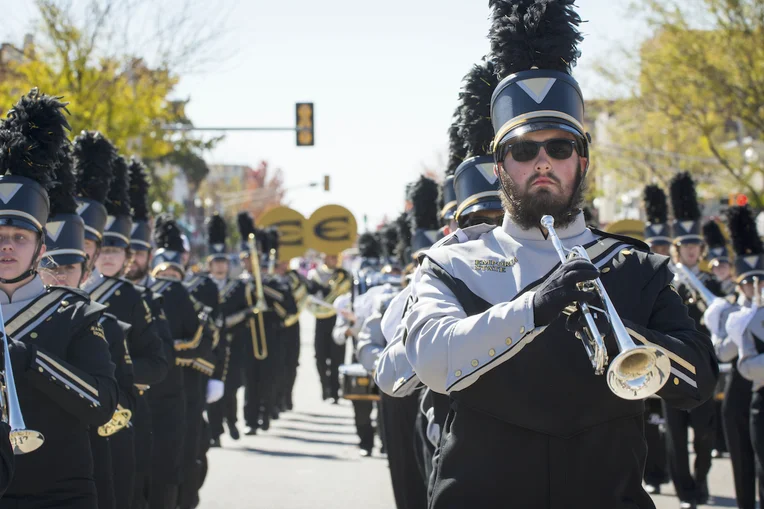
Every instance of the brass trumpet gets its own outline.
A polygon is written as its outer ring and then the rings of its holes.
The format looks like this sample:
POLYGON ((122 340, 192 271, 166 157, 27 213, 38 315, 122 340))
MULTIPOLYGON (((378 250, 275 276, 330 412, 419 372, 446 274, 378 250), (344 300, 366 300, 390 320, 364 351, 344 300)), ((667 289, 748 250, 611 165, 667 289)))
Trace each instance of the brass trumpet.
MULTIPOLYGON (((606 381, 611 391, 620 398, 630 400, 644 399, 654 394, 662 388, 668 380, 670 369, 670 360, 662 348, 655 346, 637 346, 631 338, 616 310, 601 280, 598 278, 590 282, 582 284, 582 289, 596 292, 605 306, 605 312, 609 320, 620 353, 613 359, 607 371, 606 381)), ((585 337, 580 336, 596 374, 601 376, 609 361, 604 338, 597 327, 589 306, 585 303, 576 304, 586 320, 585 337)), ((542 217, 541 224, 548 232, 562 264, 577 258, 592 262, 583 246, 576 246, 569 250, 565 249, 554 228, 554 217, 547 215, 542 217)))
POLYGON ((44 442, 44 437, 40 432, 27 429, 23 417, 20 407, 13 373, 8 344, 4 323, 4 318, 0 308, 0 336, 2 336, 2 344, 4 359, 3 371, 0 375, 2 379, 0 386, 0 410, 3 422, 8 423, 11 429, 9 437, 15 455, 25 454, 37 450, 44 442))
POLYGON ((248 290, 245 294, 249 306, 254 312, 254 317, 250 319, 250 327, 254 351, 254 355, 257 360, 265 360, 268 356, 267 343, 266 339, 263 313, 267 310, 262 284, 259 261, 255 243, 255 235, 250 233, 248 239, 248 245, 250 253, 250 260, 252 271, 252 275, 255 281, 257 300, 253 307, 252 298, 248 290))
POLYGON ((713 294, 690 269, 681 263, 676 263, 675 266, 678 271, 679 279, 683 280, 687 285, 691 287, 704 302, 709 305, 715 300, 720 298, 713 294))

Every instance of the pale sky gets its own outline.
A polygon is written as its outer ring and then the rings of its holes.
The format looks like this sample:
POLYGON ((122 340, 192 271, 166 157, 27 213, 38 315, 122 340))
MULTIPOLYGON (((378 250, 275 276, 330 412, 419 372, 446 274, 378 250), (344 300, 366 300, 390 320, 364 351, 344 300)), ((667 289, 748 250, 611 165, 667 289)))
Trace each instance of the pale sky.
MULTIPOLYGON (((346 206, 354 213, 361 229, 364 213, 373 227, 386 213, 392 219, 403 209, 404 184, 416 179, 425 165, 442 172, 448 147, 447 132, 463 76, 488 50, 488 0, 388 0, 384 2, 360 2, 356 0, 217 0, 230 9, 232 58, 202 74, 183 78, 176 95, 192 99, 186 111, 196 126, 294 126, 294 102, 315 102, 316 147, 295 147, 295 133, 230 133, 216 149, 204 157, 210 163, 256 165, 262 159, 284 170, 287 188, 322 179, 325 173, 331 176, 331 193, 318 188, 294 190, 287 195, 288 204, 307 216, 322 204, 334 203, 346 206)), ((629 0, 578 0, 579 12, 585 21, 582 56, 574 73, 581 83, 585 98, 593 97, 603 90, 591 68, 599 61, 612 61, 614 47, 634 45, 642 25, 625 14, 629 0)), ((35 12, 28 0, 0 0, 7 22, 0 26, 0 41, 19 43, 35 12)))

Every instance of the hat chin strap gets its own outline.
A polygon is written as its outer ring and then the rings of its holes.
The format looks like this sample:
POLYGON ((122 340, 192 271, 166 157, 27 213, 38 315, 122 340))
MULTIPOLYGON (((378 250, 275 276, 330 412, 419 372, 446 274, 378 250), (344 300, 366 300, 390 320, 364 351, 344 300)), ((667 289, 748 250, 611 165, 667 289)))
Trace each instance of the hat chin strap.
POLYGON ((37 274, 37 259, 40 253, 42 246, 42 235, 40 235, 40 238, 37 242, 35 251, 29 268, 20 275, 14 278, 8 279, 0 278, 0 283, 5 284, 14 284, 20 282, 29 277, 37 274))

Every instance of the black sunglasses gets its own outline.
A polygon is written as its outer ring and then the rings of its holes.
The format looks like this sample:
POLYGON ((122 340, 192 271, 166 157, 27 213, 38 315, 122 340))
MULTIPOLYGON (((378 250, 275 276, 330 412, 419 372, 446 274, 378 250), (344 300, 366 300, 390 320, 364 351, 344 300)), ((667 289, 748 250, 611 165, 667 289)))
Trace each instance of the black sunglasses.
POLYGON ((518 162, 525 162, 530 161, 538 156, 541 146, 551 158, 558 160, 565 160, 571 157, 573 153, 578 147, 578 143, 576 140, 564 139, 550 139, 540 142, 525 140, 519 141, 513 144, 508 144, 504 147, 502 160, 510 152, 513 159, 518 162))

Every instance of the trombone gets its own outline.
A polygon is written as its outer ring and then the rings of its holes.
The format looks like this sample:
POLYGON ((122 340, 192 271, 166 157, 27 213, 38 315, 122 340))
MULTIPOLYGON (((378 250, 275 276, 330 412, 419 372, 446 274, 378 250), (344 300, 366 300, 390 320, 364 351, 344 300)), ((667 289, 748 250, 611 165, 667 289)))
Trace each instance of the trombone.
MULTIPOLYGON (((645 399, 660 390, 668 380, 670 369, 670 360, 662 348, 655 346, 637 346, 631 338, 616 310, 601 280, 597 279, 581 284, 581 289, 596 292, 605 306, 605 313, 609 320, 620 353, 612 361, 607 371, 606 381, 611 391, 618 397, 629 400, 645 399)), ((584 345, 596 375, 602 375, 608 363, 608 356, 604 338, 597 327, 589 306, 585 303, 577 303, 578 307, 587 323, 584 332, 586 337, 579 336, 584 345)), ((566 251, 554 228, 554 217, 547 215, 542 217, 541 224, 548 232, 562 264, 577 258, 592 262, 586 251, 581 245, 566 251)))
POLYGON ((253 308, 252 298, 249 291, 245 292, 249 308, 253 309, 254 313, 253 317, 249 319, 253 345, 254 355, 257 360, 265 360, 268 356, 267 343, 266 339, 263 313, 267 310, 262 284, 259 261, 255 243, 255 233, 250 233, 248 239, 248 244, 252 274, 255 281, 257 300, 253 308), (257 322, 257 330, 254 328, 257 322))
POLYGON ((8 423, 11 429, 9 436, 13 451, 15 455, 25 454, 36 450, 44 443, 44 437, 40 432, 27 429, 23 417, 20 407, 13 373, 3 315, 0 308, 0 336, 2 336, 2 344, 4 360, 2 376, 2 382, 0 386, 0 410, 2 421, 8 423))
POLYGON ((276 250, 274 249, 270 249, 269 255, 268 266, 268 274, 272 276, 275 272, 276 258, 276 250))

